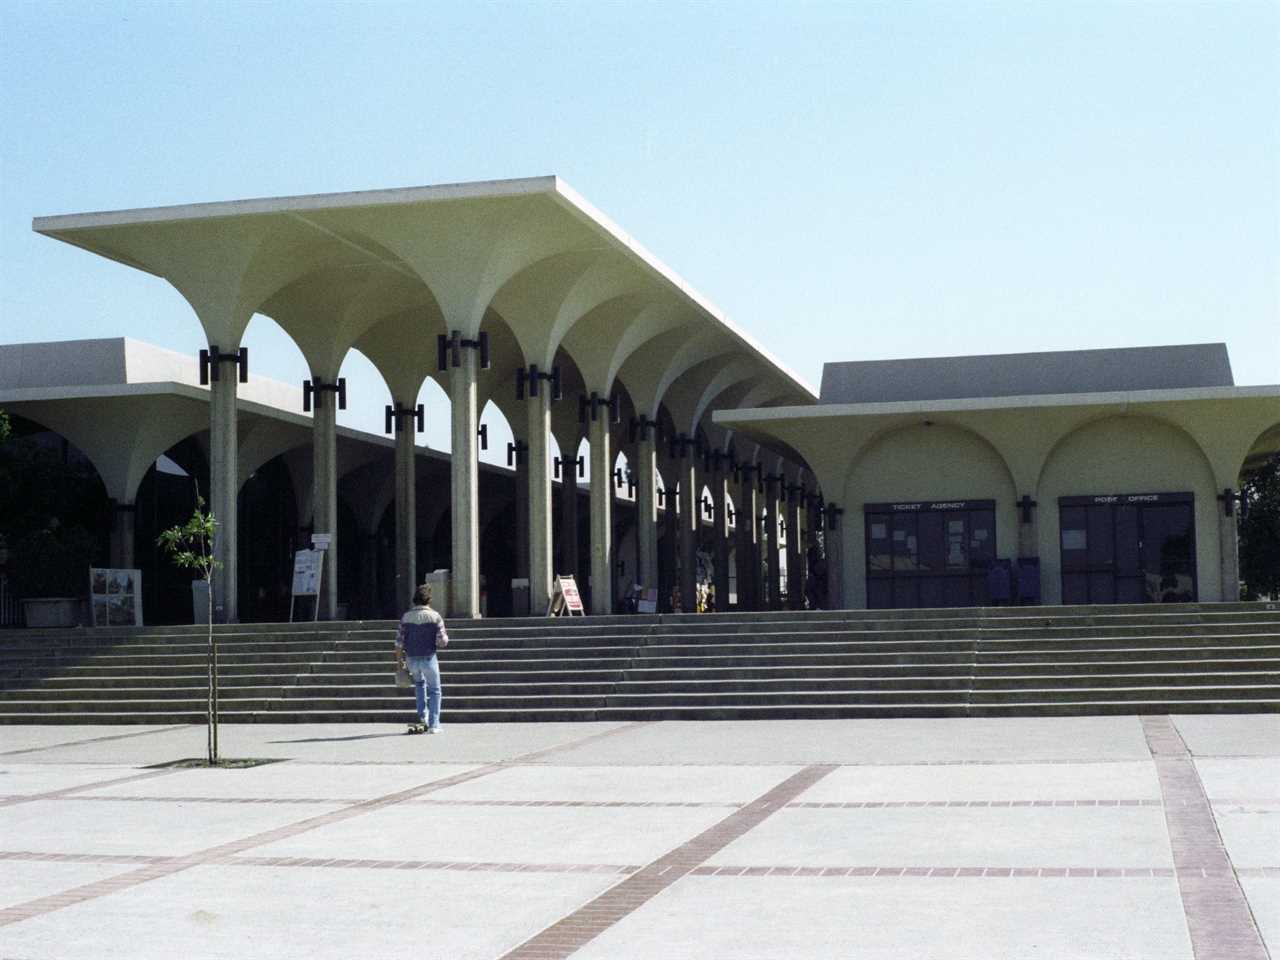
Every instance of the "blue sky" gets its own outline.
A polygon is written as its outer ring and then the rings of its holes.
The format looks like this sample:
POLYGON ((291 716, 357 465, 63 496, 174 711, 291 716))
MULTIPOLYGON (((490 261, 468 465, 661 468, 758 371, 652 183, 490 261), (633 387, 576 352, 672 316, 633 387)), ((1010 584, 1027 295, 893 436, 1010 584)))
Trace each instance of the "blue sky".
MULTIPOLYGON (((33 215, 558 173, 816 388, 823 361, 1227 341, 1237 383, 1280 383, 1280 6, 1273 2, 839 3, 11 3, 0 8, 0 342, 128 335, 190 353, 202 345, 198 325, 183 300, 162 282, 29 232, 33 215)), ((297 382, 306 375, 299 354, 261 318, 248 331, 257 372, 297 382)), ((380 431, 385 390, 360 358, 353 359, 350 423, 380 431)), ((438 410, 427 439, 444 446, 445 412, 438 410)))

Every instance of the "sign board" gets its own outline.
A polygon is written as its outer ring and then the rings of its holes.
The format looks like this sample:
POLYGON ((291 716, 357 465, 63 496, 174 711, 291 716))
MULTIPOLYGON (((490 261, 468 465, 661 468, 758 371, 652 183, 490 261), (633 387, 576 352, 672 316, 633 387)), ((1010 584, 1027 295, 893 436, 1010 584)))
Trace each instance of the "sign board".
POLYGON ((294 610, 295 600, 299 597, 313 597, 313 621, 318 620, 319 606, 319 597, 325 553, 322 549, 296 551, 295 555, 290 602, 290 622, 294 621, 294 610))
POLYGON ((317 596, 319 592, 320 577, 324 556, 324 550, 298 550, 295 555, 292 584, 292 596, 317 596))
POLYGON ((92 622, 95 627, 116 626, 142 626, 141 571, 137 569, 90 568, 90 595, 92 622))
POLYGON ((993 509, 995 505, 995 500, 955 500, 951 501, 937 501, 886 503, 864 503, 864 513, 945 511, 993 509))
POLYGON ((641 614, 657 614, 658 592, 656 588, 649 588, 644 590, 637 604, 637 612, 641 614))
POLYGON ((314 550, 321 551, 328 549, 331 543, 332 534, 312 534, 311 537, 312 546, 314 550))
POLYGON ((547 611, 548 616, 572 615, 576 614, 582 616, 586 613, 575 580, 572 576, 557 576, 553 582, 552 594, 547 611))

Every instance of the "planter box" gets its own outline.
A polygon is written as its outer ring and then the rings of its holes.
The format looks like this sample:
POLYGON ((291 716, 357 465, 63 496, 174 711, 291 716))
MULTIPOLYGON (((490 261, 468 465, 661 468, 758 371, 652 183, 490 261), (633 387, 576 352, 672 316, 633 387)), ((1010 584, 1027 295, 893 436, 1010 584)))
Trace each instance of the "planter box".
POLYGON ((31 598, 22 600, 25 624, 30 628, 53 627, 75 627, 79 620, 80 602, 75 598, 31 598))

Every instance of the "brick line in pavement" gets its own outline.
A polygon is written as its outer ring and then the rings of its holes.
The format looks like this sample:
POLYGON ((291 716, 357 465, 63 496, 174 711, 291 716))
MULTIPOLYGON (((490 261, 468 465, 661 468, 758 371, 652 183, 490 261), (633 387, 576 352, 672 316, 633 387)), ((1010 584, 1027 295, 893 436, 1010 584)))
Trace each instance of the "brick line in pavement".
POLYGON ((1195 960, 1269 960, 1267 952, 1228 855, 1218 833, 1213 813, 1188 749, 1168 716, 1143 716, 1141 722, 1156 769, 1162 793, 1166 799, 1165 816, 1187 925, 1195 960))
MULTIPOLYGON (((0 927, 23 921, 187 870, 200 865, 219 862, 250 849, 295 836, 325 826, 341 822, 442 789, 482 777, 506 768, 509 764, 504 761, 497 761, 469 771, 364 801, 249 836, 160 862, 151 862, 133 871, 89 883, 61 892, 0 909, 0 927)), ((622 733, 642 724, 637 721, 524 755, 524 757, 543 757, 622 733)))
POLYGON ((562 960, 642 906, 730 843, 742 836, 835 769, 833 764, 811 765, 795 773, 756 799, 690 840, 632 874, 584 905, 505 954, 500 960, 562 960))
MULTIPOLYGON (((110 786, 152 779, 168 775, 174 772, 174 768, 151 770, 105 780, 33 794, 10 795, 0 799, 0 807, 4 807, 44 800, 54 800, 69 797, 87 791, 110 786)), ((77 796, 76 799, 86 799, 77 796)))
POLYGON ((184 729, 193 725, 189 724, 179 724, 129 733, 94 737, 51 744, 43 746, 24 748, 7 751, 0 751, 0 757, 12 756, 93 743, 128 739, 184 729))

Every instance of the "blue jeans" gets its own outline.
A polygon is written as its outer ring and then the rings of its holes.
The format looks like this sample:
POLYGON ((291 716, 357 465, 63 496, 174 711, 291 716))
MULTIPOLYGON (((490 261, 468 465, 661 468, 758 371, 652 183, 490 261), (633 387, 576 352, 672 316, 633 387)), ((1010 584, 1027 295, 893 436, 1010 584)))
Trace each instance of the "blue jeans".
POLYGON ((437 656, 433 654, 428 657, 406 657, 406 666, 414 682, 417 715, 420 722, 425 721, 430 728, 440 727, 440 712, 442 697, 442 690, 437 656))

